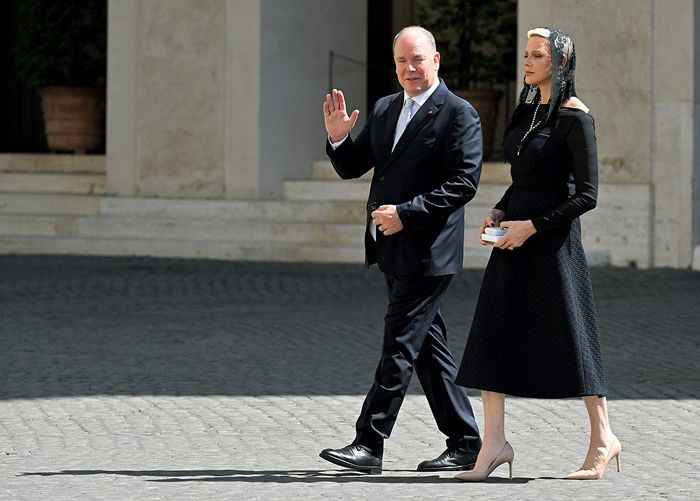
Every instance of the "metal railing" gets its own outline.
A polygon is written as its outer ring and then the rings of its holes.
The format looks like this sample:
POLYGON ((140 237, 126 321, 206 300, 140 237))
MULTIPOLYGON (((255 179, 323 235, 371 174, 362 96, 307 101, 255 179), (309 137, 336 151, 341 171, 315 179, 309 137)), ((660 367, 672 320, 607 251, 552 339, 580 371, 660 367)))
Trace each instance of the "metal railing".
POLYGON ((330 93, 334 87, 333 83, 334 81, 334 68, 336 59, 346 61, 354 64, 360 66, 371 69, 393 73, 395 68, 372 64, 341 54, 332 50, 329 51, 328 66, 328 92, 330 93))

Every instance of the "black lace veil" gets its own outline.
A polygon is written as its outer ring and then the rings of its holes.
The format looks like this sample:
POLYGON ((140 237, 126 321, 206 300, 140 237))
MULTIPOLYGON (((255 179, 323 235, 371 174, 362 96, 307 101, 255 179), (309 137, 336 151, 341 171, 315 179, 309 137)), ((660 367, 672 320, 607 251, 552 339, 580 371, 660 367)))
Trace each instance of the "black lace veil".
MULTIPOLYGON (((551 83, 551 93, 546 118, 541 122, 540 127, 551 123, 562 104, 571 97, 576 96, 574 80, 575 76, 576 57, 574 44, 571 38, 565 33, 555 28, 548 27, 544 28, 538 28, 528 31, 528 39, 532 36, 544 36, 549 40, 552 64, 551 83)), ((539 88, 535 85, 525 84, 520 94, 517 105, 511 120, 511 126, 518 114, 524 108, 523 104, 537 103, 541 100, 539 88)))

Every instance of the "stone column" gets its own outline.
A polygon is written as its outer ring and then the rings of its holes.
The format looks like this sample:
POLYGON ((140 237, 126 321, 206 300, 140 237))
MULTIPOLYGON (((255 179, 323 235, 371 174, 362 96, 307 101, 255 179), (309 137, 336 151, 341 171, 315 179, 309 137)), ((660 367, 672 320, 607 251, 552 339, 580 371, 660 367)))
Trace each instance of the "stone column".
POLYGON ((107 180, 109 193, 119 195, 188 198, 220 198, 224 192, 224 110, 225 0, 192 1, 188 0, 111 0, 109 13, 108 94, 107 180))
POLYGON ((260 172, 261 120, 261 0, 226 0, 226 62, 225 165, 225 198, 257 198, 259 193, 260 172))
POLYGON ((692 0, 677 0, 673 2, 673 8, 669 8, 668 3, 654 0, 652 4, 653 50, 653 84, 652 128, 654 141, 651 154, 653 174, 654 204, 654 265, 681 268, 690 266, 692 261, 693 237, 693 149, 694 125, 693 121, 694 101, 694 20, 692 0))
POLYGON ((700 270, 700 7, 697 2, 694 5, 694 29, 695 37, 693 45, 694 51, 694 125, 693 143, 694 147, 693 158, 694 169, 693 180, 693 186, 694 194, 693 198, 694 246, 693 269, 700 270))
POLYGON ((108 193, 112 195, 131 196, 136 195, 136 140, 135 117, 136 75, 135 71, 136 59, 136 13, 138 0, 109 0, 108 7, 107 107, 106 140, 106 180, 108 193))

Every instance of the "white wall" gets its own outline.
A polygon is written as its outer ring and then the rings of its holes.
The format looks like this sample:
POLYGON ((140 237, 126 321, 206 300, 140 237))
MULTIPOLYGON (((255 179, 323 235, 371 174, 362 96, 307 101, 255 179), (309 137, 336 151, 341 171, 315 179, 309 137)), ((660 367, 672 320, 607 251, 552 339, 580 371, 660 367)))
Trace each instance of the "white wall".
MULTIPOLYGON (((321 108, 328 86, 328 54, 330 49, 359 61, 367 61, 367 19, 366 0, 262 0, 261 79, 260 113, 261 131, 260 178, 259 197, 274 198, 280 196, 282 179, 308 177, 312 160, 325 158, 324 141, 325 136, 321 108)), ((334 66, 334 85, 343 89, 350 106, 363 110, 366 99, 366 68, 339 60, 334 66)), ((364 121, 364 112, 357 123, 359 127, 364 121)))
POLYGON ((537 26, 555 26, 571 35, 576 45, 577 59, 576 83, 579 97, 590 107, 596 120, 601 183, 620 186, 619 190, 608 190, 609 193, 624 193, 624 185, 649 186, 644 213, 638 201, 621 197, 610 200, 601 199, 598 203, 618 205, 627 221, 632 221, 636 240, 641 234, 643 245, 636 245, 636 264, 642 266, 689 267, 692 261, 693 243, 693 205, 694 137, 695 81, 697 77, 696 57, 693 53, 696 44, 694 0, 617 0, 613 2, 605 0, 518 0, 519 52, 523 50, 528 29, 537 26))
POLYGON ((693 183, 694 187, 693 206, 694 236, 693 242, 695 247, 693 263, 693 268, 700 271, 700 8, 697 2, 694 5, 694 30, 695 34, 694 47, 694 67, 695 71, 694 78, 694 138, 693 142, 694 146, 693 159, 694 166, 693 183))
MULTIPOLYGON (((107 184, 109 193, 124 196, 199 198, 272 198, 280 196, 282 179, 308 177, 312 161, 324 157, 321 103, 327 91, 329 49, 362 61, 366 60, 367 21, 366 0, 109 0, 107 184)), ((334 79, 357 107, 366 101, 366 68, 339 62, 334 79)))
POLYGON ((108 34, 107 185, 109 193, 123 195, 204 198, 218 198, 224 195, 225 128, 225 43, 226 39, 225 0, 109 0, 108 34))

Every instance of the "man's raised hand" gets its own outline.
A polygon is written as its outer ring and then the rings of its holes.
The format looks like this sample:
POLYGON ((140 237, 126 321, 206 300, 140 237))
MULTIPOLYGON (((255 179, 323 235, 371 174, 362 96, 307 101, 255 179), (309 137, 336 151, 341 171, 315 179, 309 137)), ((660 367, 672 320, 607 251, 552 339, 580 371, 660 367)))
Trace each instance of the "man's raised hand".
POLYGON ((324 124, 331 141, 336 142, 341 140, 350 133, 358 118, 359 114, 359 110, 355 109, 349 117, 346 110, 345 98, 341 90, 333 89, 331 94, 327 94, 325 102, 323 103, 324 119, 324 124))

